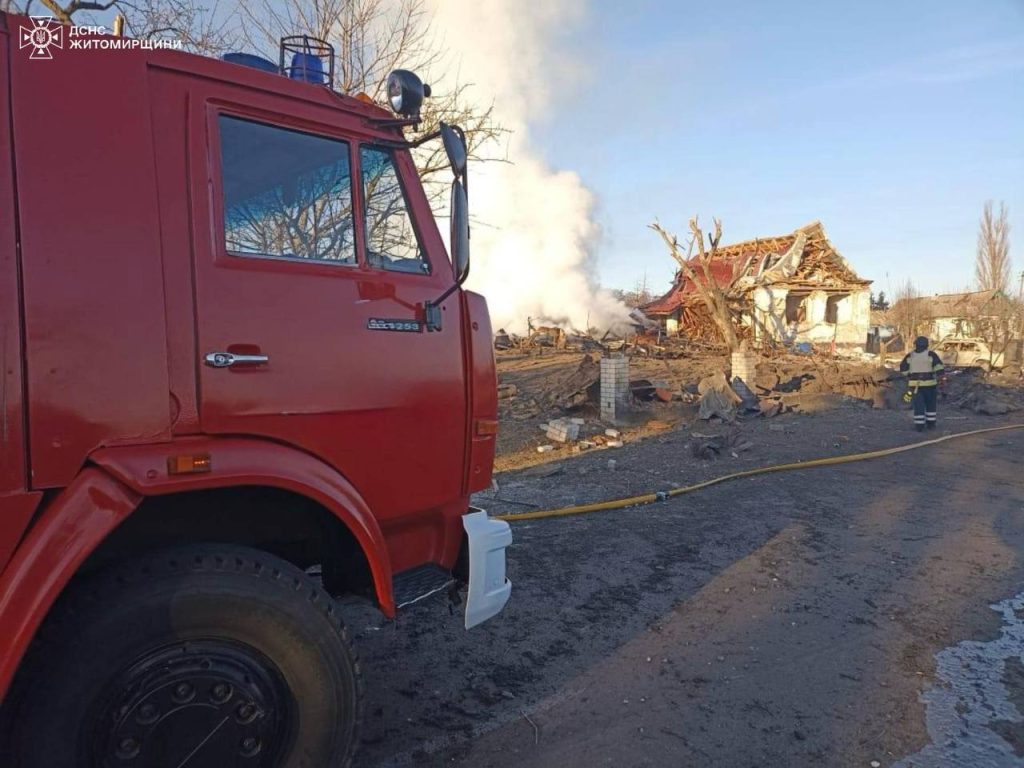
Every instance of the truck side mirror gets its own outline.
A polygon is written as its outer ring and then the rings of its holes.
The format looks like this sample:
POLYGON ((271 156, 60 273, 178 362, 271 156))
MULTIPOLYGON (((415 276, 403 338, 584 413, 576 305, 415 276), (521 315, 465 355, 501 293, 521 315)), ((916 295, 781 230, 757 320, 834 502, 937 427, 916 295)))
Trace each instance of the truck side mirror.
MULTIPOLYGON (((464 283, 470 272, 470 239, 468 205, 467 146, 464 133, 460 128, 441 122, 440 133, 453 174, 450 205, 450 248, 455 281, 437 300, 425 302, 424 307, 425 324, 428 331, 440 331, 442 326, 441 303, 464 283)), ((437 134, 433 134, 431 138, 436 138, 437 134)))
POLYGON ((470 253, 468 207, 468 201, 465 188, 461 181, 457 178, 452 182, 451 197, 451 220, 450 240, 453 265, 456 283, 460 285, 465 281, 468 276, 470 267, 470 253))
POLYGON ((440 132, 444 148, 454 176, 461 179, 467 168, 467 149, 463 132, 458 127, 440 122, 440 132))

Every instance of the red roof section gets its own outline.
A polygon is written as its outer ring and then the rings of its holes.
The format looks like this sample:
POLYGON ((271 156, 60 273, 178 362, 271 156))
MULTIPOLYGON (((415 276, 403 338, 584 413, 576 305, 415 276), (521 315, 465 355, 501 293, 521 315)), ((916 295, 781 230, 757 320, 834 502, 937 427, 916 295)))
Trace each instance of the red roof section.
MULTIPOLYGON (((682 305, 684 296, 695 293, 697 289, 692 282, 684 279, 680 270, 676 276, 674 285, 668 293, 642 307, 642 311, 646 314, 666 314, 670 313, 682 305)), ((710 264, 710 269, 712 277, 719 285, 726 286, 732 281, 735 269, 740 268, 732 262, 717 259, 710 264)), ((695 257, 688 262, 702 281, 704 274, 699 262, 699 258, 695 257)))

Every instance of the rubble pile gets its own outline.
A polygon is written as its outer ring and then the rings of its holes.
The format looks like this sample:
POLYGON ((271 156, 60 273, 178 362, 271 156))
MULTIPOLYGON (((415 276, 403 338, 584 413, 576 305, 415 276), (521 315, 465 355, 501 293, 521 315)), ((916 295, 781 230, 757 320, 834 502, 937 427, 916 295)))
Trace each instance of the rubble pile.
POLYGON ((785 409, 785 396, 793 394, 838 394, 870 402, 877 408, 897 408, 902 391, 902 376, 897 372, 870 363, 852 363, 806 356, 788 356, 762 361, 758 366, 752 389, 759 398, 764 415, 775 415, 785 409))
POLYGON ((661 333, 647 333, 634 336, 627 347, 636 354, 653 359, 690 359, 705 356, 710 353, 723 354, 728 350, 723 342, 677 335, 668 335, 661 333))
POLYGON ((692 440, 687 444, 694 458, 704 460, 714 459, 727 452, 736 459, 738 454, 754 447, 753 443, 745 439, 739 429, 724 434, 705 434, 698 432, 691 432, 692 440))
POLYGON ((590 400, 595 399, 598 392, 600 373, 600 364, 590 355, 584 355, 577 369, 568 376, 564 381, 560 382, 557 389, 550 393, 555 405, 566 410, 572 410, 580 407, 590 400))
POLYGON ((574 453, 595 449, 614 448, 622 448, 624 443, 618 430, 605 428, 599 423, 588 423, 584 418, 561 418, 539 425, 546 438, 552 442, 537 446, 537 453, 547 453, 555 450, 559 447, 568 447, 574 453))
POLYGON ((737 407, 743 402, 741 398, 730 385, 723 370, 713 375, 706 377, 699 382, 697 389, 701 397, 698 417, 703 420, 709 420, 716 417, 724 422, 731 423, 735 422, 737 407))
MULTIPOLYGON (((699 404, 699 418, 706 420, 716 418, 732 424, 739 415, 773 416, 798 408, 800 396, 834 393, 869 402, 880 408, 900 408, 902 377, 897 373, 866 362, 852 362, 814 356, 790 355, 760 359, 753 380, 728 379, 721 356, 705 355, 688 367, 698 383, 694 385, 681 380, 678 375, 636 377, 629 380, 629 394, 636 409, 676 403, 699 404)), ((595 355, 584 354, 575 368, 551 373, 542 386, 526 390, 517 384, 503 383, 497 388, 502 419, 521 421, 552 413, 572 414, 589 406, 596 407, 600 398, 600 363, 595 355)))
MULTIPOLYGON (((734 429, 741 422, 793 412, 810 412, 830 407, 842 400, 856 401, 880 409, 906 411, 906 378, 896 370, 879 366, 877 357, 863 356, 848 359, 812 352, 808 354, 763 354, 734 370, 744 378, 732 376, 735 358, 719 352, 696 353, 690 357, 658 359, 635 353, 520 355, 499 356, 500 381, 497 393, 501 426, 498 439, 502 451, 578 452, 622 446, 621 434, 605 434, 605 427, 626 425, 639 434, 651 434, 659 420, 668 430, 678 423, 715 424, 734 429), (622 417, 607 418, 602 412, 601 359, 629 359, 622 417)), ((1016 371, 986 373, 977 369, 950 369, 947 386, 940 390, 940 410, 957 409, 998 416, 1024 409, 1024 381, 1016 371)), ((734 446, 711 439, 693 448, 701 457, 733 452, 734 446)))
POLYGON ((532 355, 541 355, 565 352, 569 353, 580 352, 601 353, 633 348, 633 344, 629 344, 626 339, 609 330, 599 338, 577 330, 568 330, 555 326, 533 326, 525 337, 500 329, 495 333, 493 345, 496 352, 500 354, 514 353, 532 355))
POLYGON ((584 355, 576 368, 569 372, 559 371, 545 377, 540 386, 528 388, 513 383, 499 382, 498 389, 499 416, 502 420, 525 421, 556 410, 571 411, 597 399, 600 374, 600 366, 592 355, 584 355))
POLYGON ((969 410, 979 414, 997 416, 1024 409, 1024 381, 1012 374, 988 374, 976 368, 954 369, 948 374, 946 386, 943 388, 944 400, 954 407, 969 410))

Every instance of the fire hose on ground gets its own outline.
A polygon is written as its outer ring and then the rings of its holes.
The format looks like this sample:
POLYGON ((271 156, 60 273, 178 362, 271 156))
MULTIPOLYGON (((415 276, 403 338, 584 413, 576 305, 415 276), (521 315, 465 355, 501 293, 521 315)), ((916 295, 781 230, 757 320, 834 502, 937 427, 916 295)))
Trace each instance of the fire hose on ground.
POLYGON ((1024 428, 1024 423, 971 430, 895 447, 859 453, 760 467, 727 474, 687 486, 665 491, 653 492, 635 496, 548 510, 540 510, 515 514, 493 515, 492 518, 513 522, 567 516, 646 505, 663 501, 733 480, 772 473, 851 463, 889 456, 938 444, 960 438, 1024 428))

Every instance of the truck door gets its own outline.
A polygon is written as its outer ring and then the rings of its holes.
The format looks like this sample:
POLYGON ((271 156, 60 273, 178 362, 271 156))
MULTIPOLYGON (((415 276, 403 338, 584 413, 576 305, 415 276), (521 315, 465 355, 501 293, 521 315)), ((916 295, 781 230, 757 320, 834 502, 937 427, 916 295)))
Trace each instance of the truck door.
POLYGON ((262 436, 299 447, 329 462, 355 485, 385 526, 405 515, 450 506, 460 496, 467 417, 458 296, 445 301, 443 330, 429 333, 418 323, 417 306, 441 294, 452 281, 451 266, 409 156, 357 139, 361 122, 314 104, 297 117, 297 102, 260 91, 239 93, 226 84, 199 85, 202 104, 191 110, 196 117, 192 142, 196 313, 200 425, 204 433, 262 436))
MULTIPOLYGON (((11 156, 12 152, 9 115, 7 53, 8 39, 6 33, 0 33, 0 60, 4 65, 0 70, 0 154, 5 160, 0 166, 0 210, 4 211, 0 219, 0 502, 5 494, 24 491, 27 487, 26 444, 24 429, 22 337, 18 279, 17 248, 14 217, 15 209, 11 156)), ((2 567, 5 548, 0 540, 0 567, 2 567)), ((12 537, 20 534, 20 529, 12 537)))
POLYGON ((16 232, 14 216, 16 209, 15 203, 9 101, 9 84, 7 66, 8 38, 6 33, 0 32, 0 116, 0 155, 6 159, 0 166, 0 248, 0 571, 2 571, 27 526, 41 494, 29 492, 29 474, 25 418, 21 303, 19 293, 16 232))

